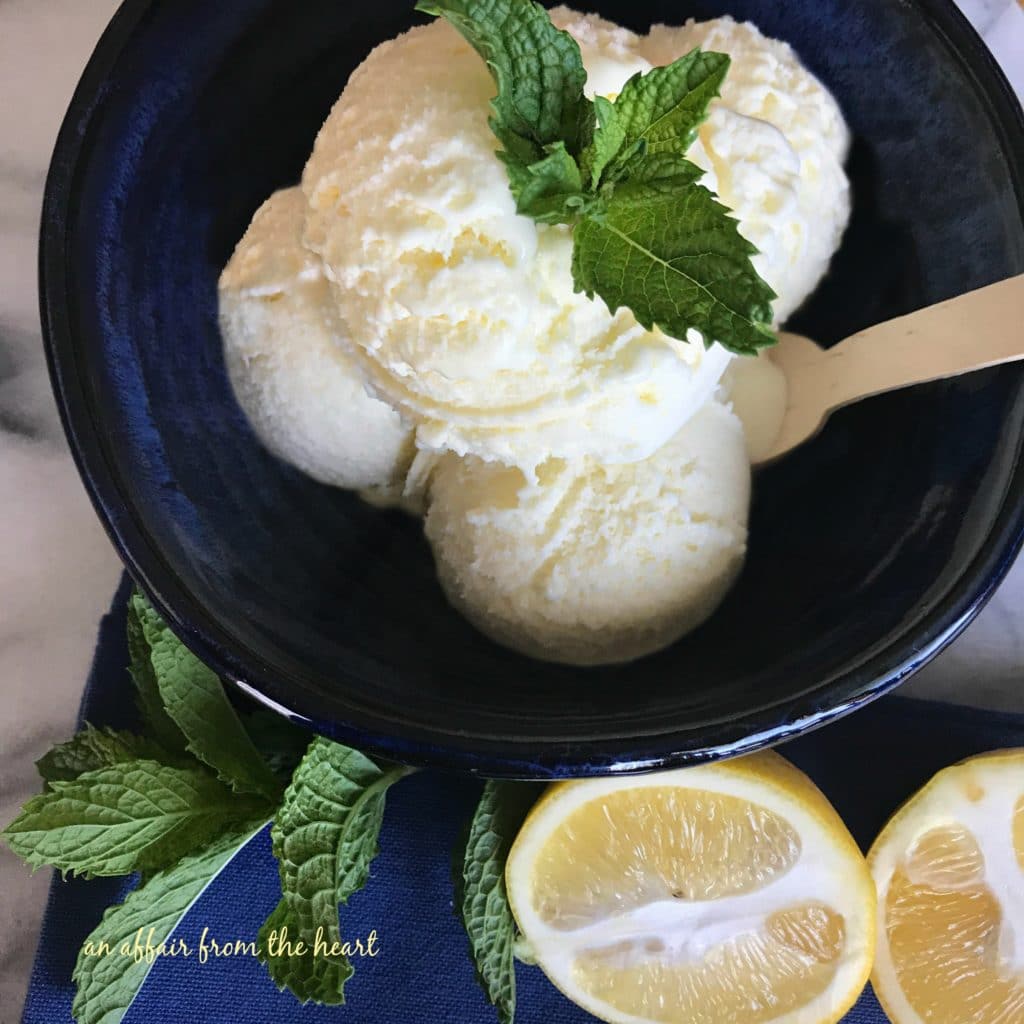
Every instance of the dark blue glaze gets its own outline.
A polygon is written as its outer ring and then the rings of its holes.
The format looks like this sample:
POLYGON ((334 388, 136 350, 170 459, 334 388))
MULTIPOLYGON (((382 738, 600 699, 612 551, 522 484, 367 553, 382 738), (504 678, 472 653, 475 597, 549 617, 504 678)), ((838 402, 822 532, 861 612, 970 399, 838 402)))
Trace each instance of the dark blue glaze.
MULTIPOLYGON (((318 485, 271 458, 257 445, 228 389, 215 320, 217 275, 256 207, 275 188, 296 181, 319 126, 350 73, 372 46, 411 24, 412 0, 351 5, 324 0, 177 1, 127 0, 107 32, 77 92, 53 160, 42 226, 43 313, 55 386, 84 479, 129 568, 190 645, 228 678, 322 731, 394 758, 498 775, 542 777, 636 770, 750 750, 830 721, 894 686, 954 638, 991 594, 1019 547, 1024 519, 1022 372, 1012 367, 882 398, 838 414, 818 440, 757 477, 748 566, 726 604, 706 627, 663 653, 627 667, 583 671, 533 662, 488 643, 446 605, 418 524, 318 485)), ((794 325, 827 342, 861 327, 1024 270, 1024 131, 1020 109, 983 47, 949 0, 760 0, 604 3, 588 4, 633 27, 732 12, 791 42, 840 99, 857 137, 851 161, 857 212, 833 273, 794 325)))

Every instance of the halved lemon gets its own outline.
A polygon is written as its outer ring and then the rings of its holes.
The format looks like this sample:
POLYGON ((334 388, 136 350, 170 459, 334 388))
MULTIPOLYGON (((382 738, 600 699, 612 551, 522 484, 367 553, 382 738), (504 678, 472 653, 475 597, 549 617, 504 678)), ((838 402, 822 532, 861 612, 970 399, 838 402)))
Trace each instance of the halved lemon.
POLYGON ((620 1024, 828 1024, 839 1020, 861 993, 870 971, 875 935, 875 894, 864 858, 833 808, 809 779, 776 754, 763 753, 731 761, 638 777, 579 781, 552 785, 529 815, 509 854, 505 879, 514 916, 540 967, 564 994, 597 1017, 620 1024))
POLYGON ((873 846, 868 859, 877 886, 879 905, 876 967, 872 979, 876 994, 893 1023, 903 1024, 1024 1024, 1024 749, 982 755, 942 771, 894 815, 873 846))

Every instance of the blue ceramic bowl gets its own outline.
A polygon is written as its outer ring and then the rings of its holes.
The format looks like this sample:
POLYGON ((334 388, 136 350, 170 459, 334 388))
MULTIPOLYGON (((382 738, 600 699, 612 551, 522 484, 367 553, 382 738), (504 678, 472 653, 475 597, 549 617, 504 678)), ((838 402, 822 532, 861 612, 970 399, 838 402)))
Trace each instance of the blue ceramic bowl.
MULTIPOLYGON (((749 561, 739 584, 711 623, 667 651, 626 667, 579 671, 515 656, 477 634, 443 598, 419 524, 313 482, 267 455, 252 435, 227 383, 215 315, 217 276, 256 207, 272 190, 296 181, 320 125, 348 76, 373 46, 412 24, 412 0, 351 5, 332 0, 126 1, 102 40, 83 78, 60 136, 47 187, 42 244, 43 315, 54 385, 86 485, 130 571, 189 645, 230 681, 321 731, 387 757, 496 775, 542 778, 640 770, 749 751, 830 721, 893 687, 949 643, 988 599, 1018 550, 1024 526, 1024 376, 1010 367, 882 398, 838 414, 817 440, 756 478, 749 561)), ((686 0, 588 0, 588 6, 633 28, 730 13, 790 42, 841 101, 856 138, 850 162, 856 213, 834 270, 794 327, 828 343, 864 326, 1024 270, 1024 124, 1019 106, 982 44, 949 0, 686 0)))

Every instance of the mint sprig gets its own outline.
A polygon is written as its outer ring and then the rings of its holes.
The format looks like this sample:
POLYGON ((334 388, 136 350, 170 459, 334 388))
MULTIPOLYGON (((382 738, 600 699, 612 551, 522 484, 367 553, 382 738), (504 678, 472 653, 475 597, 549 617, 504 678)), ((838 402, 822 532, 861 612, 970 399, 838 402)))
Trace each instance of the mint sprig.
MULTIPOLYGON (((269 823, 281 881, 281 899, 266 920, 255 943, 273 981, 303 1002, 342 1004, 353 966, 345 954, 339 907, 367 883, 376 856, 388 791, 415 769, 376 762, 356 750, 320 737, 312 739, 293 724, 259 709, 238 716, 215 675, 184 647, 140 593, 129 601, 128 634, 131 669, 147 734, 89 726, 36 762, 46 787, 0 835, 32 867, 47 865, 86 877, 142 874, 141 884, 119 905, 109 908, 82 948, 73 974, 76 990, 72 1012, 78 1024, 120 1024, 148 976, 156 959, 130 955, 139 933, 155 948, 171 939, 191 909, 228 863, 269 823), (253 781, 290 777, 258 793, 253 781), (225 750, 219 749, 211 724, 225 739, 225 750)), ((512 1024, 515 1011, 515 959, 529 962, 516 929, 505 886, 505 865, 512 843, 539 790, 532 784, 488 782, 456 855, 453 905, 464 926, 477 976, 502 1024, 512 1024)))
MULTIPOLYGON (((361 753, 323 738, 313 740, 290 722, 257 709, 240 719, 215 674, 186 649, 140 593, 128 601, 128 641, 131 673, 146 735, 87 726, 36 762, 46 786, 0 834, 10 847, 33 867, 45 865, 83 876, 115 876, 142 872, 143 882, 121 905, 111 908, 86 942, 116 950, 142 930, 155 947, 170 936, 213 879, 256 833, 273 820, 273 850, 281 863, 282 899, 259 933, 260 952, 275 981, 303 1000, 340 1003, 353 966, 329 949, 340 936, 338 907, 367 882, 370 863, 376 854, 386 791, 412 769, 377 765, 361 753), (276 954, 268 947, 272 931, 287 927, 289 945, 276 954), (318 935, 328 945, 326 954, 317 948, 318 935), (291 955, 300 942, 308 953, 291 955)), ((90 956, 84 946, 74 973, 77 991, 72 1012, 79 1024, 119 1024, 153 965, 126 955, 90 956)))
POLYGON ((446 18, 486 60, 498 89, 489 124, 500 142, 518 212, 544 224, 569 224, 574 232, 573 276, 577 292, 602 299, 612 312, 627 306, 641 325, 679 339, 696 329, 709 347, 715 342, 746 356, 776 342, 771 328, 773 292, 751 264, 758 250, 741 235, 735 218, 699 181, 704 172, 684 157, 728 73, 729 56, 697 49, 671 65, 629 79, 615 102, 600 97, 592 104, 584 95, 586 76, 579 47, 569 34, 556 29, 543 7, 531 0, 421 0, 417 9, 446 18))
POLYGON ((675 187, 683 178, 681 172, 666 181, 630 181, 618 187, 612 197, 582 220, 574 236, 573 272, 578 286, 589 296, 600 295, 613 312, 624 305, 632 309, 639 323, 648 329, 658 326, 677 336, 684 336, 687 325, 701 332, 706 340, 729 338, 728 347, 740 354, 751 355, 772 342, 770 290, 754 281, 735 260, 738 252, 754 255, 755 248, 741 236, 711 192, 696 184, 682 192, 675 187))
POLYGON ((270 811, 270 805, 259 798, 236 795, 203 769, 174 767, 147 760, 135 760, 81 773, 74 781, 51 781, 47 791, 29 801, 3 834, 13 851, 33 866, 50 865, 61 871, 84 876, 114 876, 161 869, 172 865, 185 854, 205 846, 231 826, 270 811))
POLYGON ((509 905, 505 883, 505 864, 514 839, 538 795, 538 788, 529 784, 492 782, 486 784, 468 829, 465 846, 455 870, 456 890, 455 909, 465 928, 479 983, 496 1009, 500 1024, 513 1024, 516 1004, 515 955, 516 925, 509 905))
POLYGON ((706 120, 709 104, 719 94, 731 64, 728 55, 696 49, 671 65, 653 69, 645 75, 636 75, 627 82, 614 103, 598 97, 599 124, 592 144, 583 157, 589 170, 593 189, 644 176, 644 165, 650 158, 669 156, 681 159, 696 139, 699 126, 706 120))
POLYGON ((156 948, 168 940, 194 904, 228 864, 267 823, 263 820, 225 833, 204 848, 183 858, 172 867, 156 873, 139 888, 130 893, 124 902, 108 909, 99 925, 85 940, 72 975, 77 988, 71 1012, 78 1024, 116 1024, 121 1021, 139 993, 156 960, 119 954, 122 944, 128 943, 130 949, 140 931, 156 948), (113 955, 97 955, 88 951, 103 948, 104 942, 113 955))
POLYGON ((147 624, 151 632, 163 626, 162 621, 143 595, 135 591, 129 600, 127 611, 127 641, 129 656, 129 673, 135 687, 135 702, 148 733, 168 751, 182 752, 186 750, 186 740, 167 712, 162 699, 156 674, 151 659, 151 643, 146 634, 147 624))
POLYGON ((578 45, 568 33, 556 29, 546 11, 539 4, 517 0, 419 0, 416 10, 446 18, 487 62, 499 90, 492 104, 491 128, 505 149, 501 155, 510 167, 525 168, 545 158, 551 146, 563 144, 570 155, 577 158, 589 141, 593 130, 593 110, 583 91, 587 76, 578 45))
POLYGON ((100 729, 86 723, 84 729, 70 740, 57 745, 35 763, 41 777, 48 782, 71 781, 90 771, 136 760, 147 760, 173 764, 186 764, 185 759, 179 759, 165 750, 154 741, 128 732, 106 728, 100 729))
POLYGON ((188 751, 215 771, 220 779, 237 792, 258 794, 271 799, 279 798, 281 790, 280 782, 260 755, 227 698, 219 678, 182 644, 151 607, 140 605, 141 597, 133 602, 149 652, 148 657, 163 708, 184 739, 188 751))
POLYGON ((344 985, 354 970, 341 951, 338 906, 366 884, 372 859, 376 856, 387 790, 412 770, 398 766, 384 771, 359 751, 317 737, 296 770, 274 822, 272 833, 273 849, 279 863, 283 897, 262 928, 259 940, 263 960, 276 984, 291 991, 298 999, 332 1005, 344 1004, 344 985), (291 944, 301 940, 303 947, 282 944, 284 934, 291 944))

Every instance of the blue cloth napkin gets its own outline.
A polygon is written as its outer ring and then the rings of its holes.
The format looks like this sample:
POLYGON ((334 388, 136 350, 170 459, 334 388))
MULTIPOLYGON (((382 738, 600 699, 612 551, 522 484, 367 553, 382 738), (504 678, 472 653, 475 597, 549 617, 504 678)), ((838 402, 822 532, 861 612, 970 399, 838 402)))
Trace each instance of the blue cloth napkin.
MULTIPOLYGON (((475 983, 464 935, 451 909, 450 852, 479 792, 479 782, 424 772, 403 782, 390 793, 379 856, 374 863, 370 884, 342 910, 342 932, 349 939, 377 933, 377 956, 355 960, 356 974, 347 985, 347 1006, 331 1008, 299 1005, 291 995, 278 992, 259 963, 245 955, 226 959, 158 959, 126 1019, 129 1024, 276 1024, 330 1022, 357 1024, 492 1024, 497 1019, 475 983)), ((887 698, 836 724, 785 745, 784 754, 812 776, 834 804, 863 848, 867 848, 891 812, 939 769, 969 755, 1001 747, 1024 745, 1024 718, 897 698, 887 698)), ((122 899, 129 887, 122 880, 53 882, 22 1024, 64 1024, 71 1021, 72 971, 80 945, 109 905, 122 899)), ((177 932, 194 950, 205 927, 216 942, 253 941, 262 922, 279 898, 278 876, 266 829, 245 848, 197 903, 177 932)), ((97 652, 82 706, 82 717, 97 725, 131 726, 133 717, 124 635, 125 584, 101 627, 97 652)), ((583 1024, 594 1019, 563 998, 537 968, 518 967, 518 1024, 583 1024)), ((885 1024, 884 1016, 869 989, 846 1018, 847 1024, 885 1024)))

